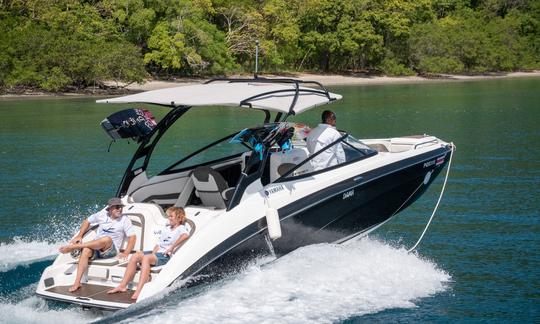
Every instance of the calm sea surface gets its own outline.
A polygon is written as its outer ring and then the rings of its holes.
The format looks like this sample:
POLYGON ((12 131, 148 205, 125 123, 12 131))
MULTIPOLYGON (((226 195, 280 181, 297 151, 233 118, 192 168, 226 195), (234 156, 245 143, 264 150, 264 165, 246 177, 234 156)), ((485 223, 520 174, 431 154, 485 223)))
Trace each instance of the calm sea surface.
MULTIPOLYGON (((15 100, 0 99, 0 314, 0 322, 37 322, 78 321, 171 322, 179 320, 195 322, 289 322, 444 322, 509 321, 540 322, 540 78, 524 79, 427 84, 335 87, 330 89, 345 96, 343 100, 329 107, 336 111, 338 127, 360 138, 383 138, 426 133, 455 143, 457 147, 445 195, 434 221, 417 252, 407 255, 406 249, 414 244, 430 215, 441 188, 443 175, 420 200, 368 238, 346 246, 319 245, 303 248, 270 264, 262 260, 246 267, 245 271, 219 282, 189 290, 173 289, 152 305, 115 313, 84 311, 77 307, 42 300, 33 295, 42 270, 52 263, 57 247, 68 240, 88 214, 99 209, 108 198, 114 195, 131 155, 136 149, 136 143, 115 142, 107 153, 110 141, 98 124, 102 119, 125 106, 95 105, 95 98, 15 100)), ((162 151, 150 169, 154 173, 174 160, 174 154, 184 154, 220 136, 261 121, 264 116, 259 112, 239 112, 235 109, 192 109, 167 141, 174 143, 173 150, 162 151)), ((292 118, 315 126, 323 108, 292 118)), ((166 108, 149 107, 158 119, 166 113, 166 108)))

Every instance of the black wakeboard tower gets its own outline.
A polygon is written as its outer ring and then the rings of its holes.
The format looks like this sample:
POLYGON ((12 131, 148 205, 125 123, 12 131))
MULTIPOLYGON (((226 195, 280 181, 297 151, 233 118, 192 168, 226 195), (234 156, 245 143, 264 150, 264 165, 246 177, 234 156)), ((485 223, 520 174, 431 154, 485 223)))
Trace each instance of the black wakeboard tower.
MULTIPOLYGON (((294 89, 287 89, 264 92, 247 98, 241 101, 240 106, 252 108, 252 101, 274 95, 285 94, 294 92, 294 96, 289 108, 288 114, 283 117, 283 113, 277 113, 274 122, 285 121, 289 115, 296 115, 294 108, 301 93, 310 93, 321 94, 327 97, 329 101, 334 101, 336 98, 331 97, 329 91, 320 83, 316 81, 306 81, 289 78, 267 78, 256 76, 252 79, 232 78, 215 78, 207 81, 203 84, 209 84, 215 82, 244 83, 263 83, 286 84, 294 85, 294 89), (306 85, 308 87, 300 88, 301 85, 306 85), (317 88, 308 88, 310 86, 314 86, 317 88)), ((270 113, 268 110, 264 110, 265 116, 264 124, 270 122, 270 113)))

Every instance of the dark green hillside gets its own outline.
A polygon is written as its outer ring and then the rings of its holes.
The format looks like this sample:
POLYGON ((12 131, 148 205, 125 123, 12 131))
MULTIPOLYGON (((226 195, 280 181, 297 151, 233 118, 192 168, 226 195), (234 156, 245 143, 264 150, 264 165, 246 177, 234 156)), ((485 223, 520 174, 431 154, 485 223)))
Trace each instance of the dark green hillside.
POLYGON ((363 71, 391 75, 402 75, 432 73, 475 73, 540 69, 540 1, 526 0, 264 0, 256 1, 224 0, 0 0, 0 86, 7 88, 18 86, 35 87, 53 91, 99 86, 106 80, 129 82, 141 81, 150 74, 161 77, 218 75, 253 70, 255 40, 261 40, 261 64, 264 71, 298 71, 331 72, 363 71))

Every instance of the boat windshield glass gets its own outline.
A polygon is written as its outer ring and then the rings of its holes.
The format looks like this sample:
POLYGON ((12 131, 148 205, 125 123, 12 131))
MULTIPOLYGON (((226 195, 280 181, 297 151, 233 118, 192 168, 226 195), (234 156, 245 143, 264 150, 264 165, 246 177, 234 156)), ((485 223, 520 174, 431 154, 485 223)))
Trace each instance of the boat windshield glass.
POLYGON ((351 135, 350 134, 343 140, 344 146, 344 147, 347 151, 348 148, 354 148, 356 152, 351 152, 349 157, 353 160, 355 156, 361 157, 365 155, 370 155, 374 153, 376 151, 371 148, 359 140, 355 138, 351 135))
POLYGON ((263 116, 260 111, 251 111, 247 110, 237 111, 225 108, 212 107, 212 109, 201 109, 193 108, 171 126, 160 139, 151 155, 147 169, 148 176, 154 176, 160 174, 177 172, 203 163, 213 161, 240 154, 250 150, 248 147, 229 142, 225 137, 234 134, 243 128, 260 122, 263 116), (214 143, 223 138, 222 142, 214 143), (209 146, 212 142, 216 145, 209 146))

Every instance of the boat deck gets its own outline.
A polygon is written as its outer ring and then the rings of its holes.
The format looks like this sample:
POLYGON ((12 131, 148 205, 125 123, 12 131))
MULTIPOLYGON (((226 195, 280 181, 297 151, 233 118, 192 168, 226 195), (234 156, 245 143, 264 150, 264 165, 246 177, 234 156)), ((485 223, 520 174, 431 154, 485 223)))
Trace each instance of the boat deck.
POLYGON ((95 300, 120 303, 131 304, 135 302, 131 297, 135 291, 129 290, 123 293, 107 294, 108 290, 113 289, 109 286, 106 286, 90 284, 82 284, 81 288, 74 292, 69 292, 69 288, 72 286, 58 286, 50 288, 46 290, 48 292, 60 294, 68 296, 79 297, 82 299, 86 298, 90 298, 95 300))

